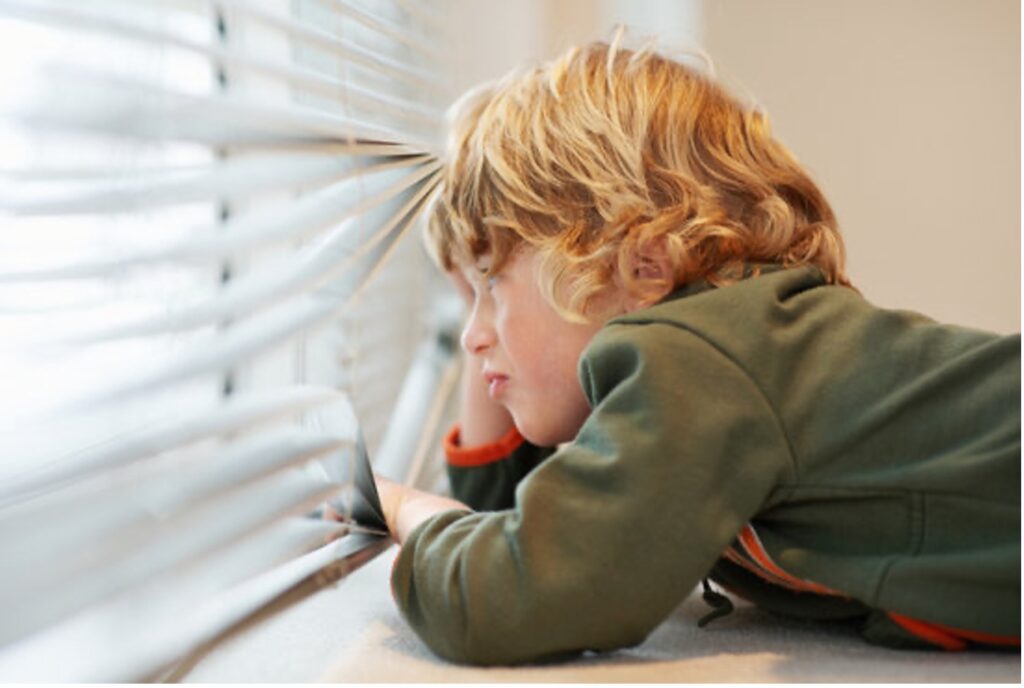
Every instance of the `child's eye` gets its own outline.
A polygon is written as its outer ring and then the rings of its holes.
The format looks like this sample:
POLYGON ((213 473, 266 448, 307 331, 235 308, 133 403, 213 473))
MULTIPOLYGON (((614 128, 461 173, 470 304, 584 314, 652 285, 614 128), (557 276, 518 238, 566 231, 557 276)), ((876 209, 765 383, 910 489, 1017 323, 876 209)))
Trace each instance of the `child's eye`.
POLYGON ((498 275, 489 275, 488 273, 490 268, 482 266, 478 268, 479 272, 488 291, 492 290, 496 284, 498 279, 498 275))

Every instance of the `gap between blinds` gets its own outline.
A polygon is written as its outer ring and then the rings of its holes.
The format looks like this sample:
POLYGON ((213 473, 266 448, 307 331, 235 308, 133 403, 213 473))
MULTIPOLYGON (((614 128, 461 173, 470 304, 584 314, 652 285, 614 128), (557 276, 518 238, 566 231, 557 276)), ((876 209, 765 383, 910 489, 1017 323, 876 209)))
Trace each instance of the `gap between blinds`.
POLYGON ((5 153, 0 168, 0 377, 0 609, 0 681, 129 681, 149 679, 318 571, 341 575, 387 547, 378 523, 356 523, 367 498, 366 431, 377 472, 412 483, 424 474, 457 373, 452 354, 460 307, 437 282, 413 229, 440 179, 435 143, 439 128, 436 32, 443 23, 431 8, 402 0, 151 0, 0 0, 0 145, 5 153), (349 518, 341 524, 316 517, 326 502, 349 518))

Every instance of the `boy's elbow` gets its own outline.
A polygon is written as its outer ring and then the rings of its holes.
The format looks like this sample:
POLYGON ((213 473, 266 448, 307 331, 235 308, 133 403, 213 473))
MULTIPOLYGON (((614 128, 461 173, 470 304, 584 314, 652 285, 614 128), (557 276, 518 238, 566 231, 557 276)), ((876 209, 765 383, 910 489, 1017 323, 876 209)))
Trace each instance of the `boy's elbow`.
POLYGON ((557 600, 549 600, 544 610, 536 609, 530 614, 528 603, 516 613, 508 614, 490 610, 485 614, 454 614, 451 607, 436 610, 432 619, 422 618, 411 624, 424 643, 439 657, 458 664, 477 666, 508 666, 545 663, 570 659, 586 651, 609 652, 637 645, 643 642, 656 624, 620 617, 620 623, 610 624, 595 623, 594 613, 559 613, 557 600))
POLYGON ((544 663, 568 659, 581 654, 582 650, 554 650, 517 639, 499 635, 467 633, 463 638, 441 638, 431 634, 420 634, 423 641, 437 656, 456 664, 481 667, 512 666, 527 664, 544 663))
POLYGON ((528 662, 531 660, 516 657, 500 642, 491 639, 475 640, 471 641, 463 638, 453 639, 441 639, 425 635, 421 637, 430 649, 438 656, 450 662, 462 665, 487 667, 498 666, 510 666, 528 662))
POLYGON ((501 619, 493 615, 488 619, 478 617, 474 619, 472 614, 456 614, 454 609, 450 607, 421 615, 407 616, 408 621, 419 637, 434 654, 446 660, 457 664, 477 666, 511 666, 541 660, 545 653, 543 648, 537 645, 535 637, 531 643, 530 633, 524 633, 524 629, 504 625, 501 619))

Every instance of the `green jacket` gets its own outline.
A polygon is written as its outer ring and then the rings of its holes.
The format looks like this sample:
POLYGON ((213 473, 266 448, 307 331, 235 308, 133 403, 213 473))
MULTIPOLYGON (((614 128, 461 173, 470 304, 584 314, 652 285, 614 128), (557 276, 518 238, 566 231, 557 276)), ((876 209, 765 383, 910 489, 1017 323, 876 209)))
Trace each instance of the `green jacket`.
POLYGON ((933 644, 953 648, 969 639, 1020 635, 1020 339, 937 324, 918 314, 878 309, 849 288, 827 286, 814 268, 771 271, 718 290, 695 284, 650 308, 615 319, 601 330, 581 357, 578 376, 593 410, 575 440, 553 453, 525 445, 503 462, 452 471, 454 495, 482 512, 450 511, 421 524, 406 541, 395 564, 392 584, 397 602, 412 627, 435 652, 454 661, 507 665, 592 650, 607 651, 640 643, 706 576, 768 608, 805 616, 855 619, 869 640, 891 644, 933 644))

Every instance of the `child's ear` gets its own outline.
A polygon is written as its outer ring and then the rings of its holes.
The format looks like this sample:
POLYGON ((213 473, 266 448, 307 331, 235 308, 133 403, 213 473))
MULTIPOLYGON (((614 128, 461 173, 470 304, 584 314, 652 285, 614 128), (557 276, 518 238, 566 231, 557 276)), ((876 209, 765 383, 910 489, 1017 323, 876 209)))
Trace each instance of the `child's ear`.
POLYGON ((631 252, 628 258, 626 267, 629 271, 630 279, 625 281, 626 295, 624 304, 627 311, 633 311, 652 305, 665 297, 675 288, 675 268, 664 241, 646 242, 631 252))

